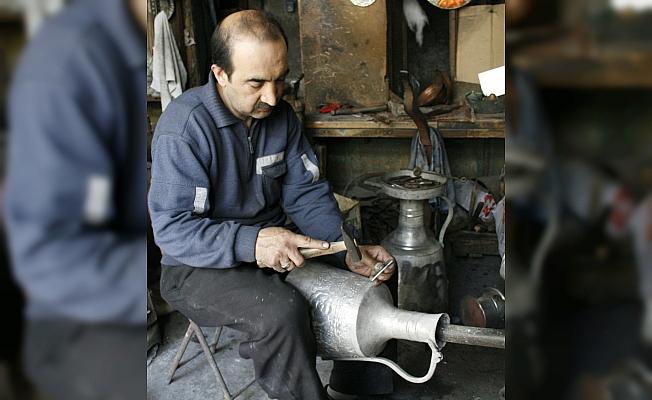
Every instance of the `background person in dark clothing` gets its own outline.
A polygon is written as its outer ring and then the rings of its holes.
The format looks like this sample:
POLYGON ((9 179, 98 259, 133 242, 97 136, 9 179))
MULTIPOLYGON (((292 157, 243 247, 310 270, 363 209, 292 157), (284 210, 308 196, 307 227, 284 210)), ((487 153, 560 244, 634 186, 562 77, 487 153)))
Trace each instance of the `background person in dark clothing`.
POLYGON ((9 148, 4 209, 14 276, 25 294, 27 320, 24 355, 27 374, 47 399, 141 399, 145 397, 146 237, 145 84, 145 43, 146 5, 145 0, 105 1, 75 1, 44 23, 28 45, 16 70, 9 98, 9 148))
MULTIPOLYGON (((340 240, 342 218, 328 183, 320 176, 317 159, 301 130, 300 123, 289 105, 280 99, 288 69, 286 40, 280 25, 266 13, 250 10, 229 15, 216 29, 212 39, 213 63, 207 85, 187 91, 169 105, 158 122, 152 145, 152 174, 149 205, 155 239, 163 253, 161 287, 163 297, 186 316, 205 326, 225 325, 246 332, 249 339, 240 345, 240 355, 253 359, 258 381, 270 397, 285 399, 327 399, 315 368, 316 348, 311 329, 307 302, 298 292, 284 282, 282 274, 304 263, 298 248, 328 248, 327 241, 340 240), (283 227, 288 217, 303 234, 297 234, 283 227)), ((380 246, 362 246, 363 258, 358 264, 346 259, 349 270, 368 277, 376 263, 390 261, 391 255, 380 246)), ((380 278, 381 282, 389 279, 394 271, 391 267, 380 278)))

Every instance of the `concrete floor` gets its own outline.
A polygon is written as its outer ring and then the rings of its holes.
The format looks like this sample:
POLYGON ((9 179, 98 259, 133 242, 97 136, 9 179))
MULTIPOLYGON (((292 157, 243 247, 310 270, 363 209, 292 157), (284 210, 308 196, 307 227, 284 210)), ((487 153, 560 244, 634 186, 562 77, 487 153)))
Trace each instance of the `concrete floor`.
MULTIPOLYGON (((388 400, 481 400, 498 399, 498 392, 504 385, 504 350, 499 350, 449 344, 444 349, 444 359, 438 366, 434 378, 423 384, 410 384, 400 379, 395 380, 396 392, 390 396, 386 396, 388 400)), ((187 327, 187 322, 179 313, 173 313, 161 319, 163 332, 163 342, 156 356, 147 368, 147 400, 158 400, 223 399, 221 389, 217 387, 215 378, 198 344, 191 341, 171 384, 167 385, 165 376, 168 366, 178 347, 187 327)), ((238 344, 243 337, 241 333, 225 328, 215 357, 229 387, 234 391, 246 385, 254 376, 252 361, 240 359, 238 352, 238 344)), ((254 384, 244 392, 237 400, 265 400, 269 398, 258 385, 254 384)), ((323 382, 327 382, 332 368, 332 362, 318 359, 317 364, 318 372, 323 382)), ((207 329, 206 334, 212 335, 213 329, 207 329)))

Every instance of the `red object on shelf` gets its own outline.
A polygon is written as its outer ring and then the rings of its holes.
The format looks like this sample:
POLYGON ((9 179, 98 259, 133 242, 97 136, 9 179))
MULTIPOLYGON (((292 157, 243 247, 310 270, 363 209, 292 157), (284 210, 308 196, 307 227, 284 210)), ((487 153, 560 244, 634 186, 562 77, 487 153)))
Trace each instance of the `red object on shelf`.
POLYGON ((319 111, 321 113, 331 113, 329 112, 336 110, 338 110, 343 106, 339 103, 328 103, 320 108, 319 111))

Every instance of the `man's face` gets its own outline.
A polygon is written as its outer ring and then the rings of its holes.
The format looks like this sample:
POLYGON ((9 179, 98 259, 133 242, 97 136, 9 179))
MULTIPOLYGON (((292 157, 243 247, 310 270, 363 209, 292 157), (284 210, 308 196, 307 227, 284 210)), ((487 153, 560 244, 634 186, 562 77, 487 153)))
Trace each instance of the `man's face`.
POLYGON ((288 72, 286 44, 283 40, 273 41, 261 41, 247 38, 242 40, 235 40, 232 45, 232 55, 233 71, 230 78, 223 69, 215 65, 211 67, 218 83, 218 89, 222 99, 229 110, 238 118, 248 122, 253 118, 260 119, 269 116, 282 95, 284 87, 284 80, 288 72))

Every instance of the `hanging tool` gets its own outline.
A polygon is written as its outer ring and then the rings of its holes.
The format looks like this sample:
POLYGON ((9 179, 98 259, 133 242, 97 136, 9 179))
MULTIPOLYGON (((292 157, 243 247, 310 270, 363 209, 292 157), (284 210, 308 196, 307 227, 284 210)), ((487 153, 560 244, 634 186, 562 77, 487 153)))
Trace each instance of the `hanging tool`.
POLYGON ((382 105, 368 107, 364 107, 340 108, 331 110, 330 113, 332 115, 348 115, 360 113, 378 112, 382 111, 386 111, 388 108, 387 103, 382 105))
POLYGON ((410 77, 409 72, 405 71, 401 71, 402 76, 402 81, 404 92, 404 105, 406 113, 412 118, 418 128, 419 140, 424 148, 429 169, 431 168, 432 158, 432 143, 430 139, 429 127, 426 118, 417 107, 413 89, 409 81, 410 77))

